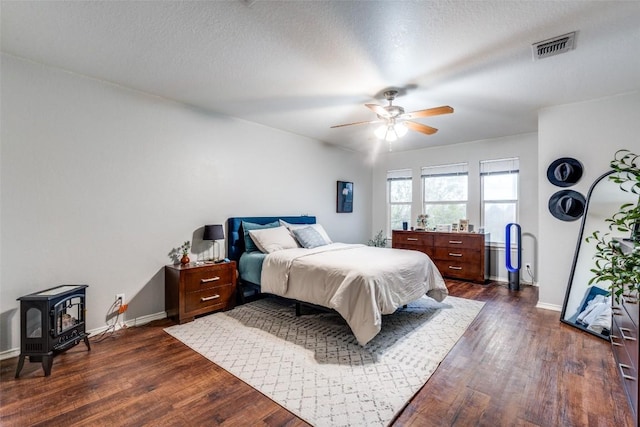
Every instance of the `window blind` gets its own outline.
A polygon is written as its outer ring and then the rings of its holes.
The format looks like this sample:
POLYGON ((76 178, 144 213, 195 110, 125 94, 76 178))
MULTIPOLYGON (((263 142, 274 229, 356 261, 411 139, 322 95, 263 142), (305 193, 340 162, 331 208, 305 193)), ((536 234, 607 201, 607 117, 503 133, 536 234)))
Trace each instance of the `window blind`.
POLYGON ((480 174, 485 176, 494 174, 519 173, 519 157, 503 159, 480 161, 480 174))
POLYGON ((403 169, 401 170, 397 170, 387 171, 387 181, 404 180, 408 180, 412 179, 412 170, 410 169, 403 169))
POLYGON ((422 178, 431 177, 447 176, 451 176, 468 175, 468 163, 456 163, 458 164, 453 164, 433 166, 423 167, 422 170, 422 178))

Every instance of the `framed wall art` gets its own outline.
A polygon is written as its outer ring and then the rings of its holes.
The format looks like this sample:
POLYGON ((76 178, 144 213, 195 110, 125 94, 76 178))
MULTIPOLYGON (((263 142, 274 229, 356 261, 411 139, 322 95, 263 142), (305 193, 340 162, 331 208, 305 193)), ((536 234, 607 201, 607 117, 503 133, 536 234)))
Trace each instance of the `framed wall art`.
POLYGON ((341 213, 349 213, 353 212, 353 183, 344 181, 337 181, 337 193, 336 212, 341 213))

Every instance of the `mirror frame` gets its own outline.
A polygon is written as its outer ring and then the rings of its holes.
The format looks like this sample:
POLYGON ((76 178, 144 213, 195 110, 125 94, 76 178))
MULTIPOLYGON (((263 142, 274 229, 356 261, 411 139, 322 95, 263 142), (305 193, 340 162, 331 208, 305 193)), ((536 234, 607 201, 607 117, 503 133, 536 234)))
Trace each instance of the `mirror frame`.
POLYGON ((567 305, 570 297, 574 277, 581 247, 584 237, 584 232, 592 194, 597 184, 615 172, 614 170, 609 170, 597 178, 592 184, 588 191, 586 198, 586 203, 579 232, 575 251, 572 265, 564 299, 563 306, 560 317, 561 322, 586 332, 590 334, 606 340, 610 340, 609 335, 604 335, 590 330, 583 326, 565 319, 567 309, 567 305))

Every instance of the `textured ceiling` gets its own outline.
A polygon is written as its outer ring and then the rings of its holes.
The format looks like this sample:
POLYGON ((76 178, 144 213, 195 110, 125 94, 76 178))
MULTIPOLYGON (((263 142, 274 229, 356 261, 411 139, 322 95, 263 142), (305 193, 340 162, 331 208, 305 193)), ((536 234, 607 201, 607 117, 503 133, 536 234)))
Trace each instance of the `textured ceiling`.
POLYGON ((389 87, 401 88, 401 96, 394 102, 409 111, 450 104, 455 110, 454 114, 416 120, 439 129, 432 137, 412 132, 394 145, 394 150, 408 150, 537 131, 537 111, 543 107, 586 100, 640 89, 640 2, 556 1, 418 1, 257 1, 251 5, 237 0, 201 2, 81 1, 4 1, 0 2, 2 52, 174 100, 364 152, 377 149, 373 124, 330 129, 331 125, 376 119, 363 103, 386 104, 381 93, 389 87), (530 44, 577 30, 576 49, 564 54, 533 62, 530 44))

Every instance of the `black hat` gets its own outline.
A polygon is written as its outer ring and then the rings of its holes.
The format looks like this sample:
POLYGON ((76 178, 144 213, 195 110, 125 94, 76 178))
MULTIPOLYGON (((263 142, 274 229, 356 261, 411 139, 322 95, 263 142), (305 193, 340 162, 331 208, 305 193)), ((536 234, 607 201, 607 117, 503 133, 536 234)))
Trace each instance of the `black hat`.
POLYGON ((556 186, 565 187, 571 186, 578 182, 582 175, 583 171, 583 166, 579 161, 573 158, 559 158, 551 163, 547 170, 547 177, 550 182, 556 186))
POLYGON ((563 221, 575 221, 583 215, 586 203, 585 198, 582 194, 573 190, 561 190, 552 195, 549 200, 549 210, 554 217, 563 221))

